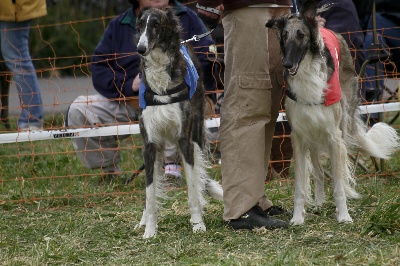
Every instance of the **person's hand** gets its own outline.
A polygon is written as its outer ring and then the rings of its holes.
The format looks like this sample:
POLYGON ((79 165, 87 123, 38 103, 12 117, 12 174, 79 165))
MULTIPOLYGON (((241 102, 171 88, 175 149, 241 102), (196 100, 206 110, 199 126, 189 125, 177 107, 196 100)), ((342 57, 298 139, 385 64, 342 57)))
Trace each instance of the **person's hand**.
MULTIPOLYGON (((130 99, 125 101, 127 104, 135 108, 135 109, 139 109, 139 100, 138 96, 132 96, 134 97, 130 97, 130 99)), ((139 75, 137 75, 134 80, 132 84, 132 89, 134 92, 138 92, 139 90, 140 80, 139 75)))
POLYGON ((214 8, 220 11, 220 15, 201 9, 197 9, 198 11, 198 16, 204 23, 207 27, 212 28, 216 27, 216 25, 221 23, 221 20, 223 16, 224 7, 223 4, 222 4, 214 8))
POLYGON ((135 77, 135 78, 132 84, 132 89, 134 92, 138 92, 139 90, 140 81, 139 74, 135 77))
POLYGON ((326 23, 326 20, 322 17, 318 15, 316 18, 317 22, 318 22, 318 26, 321 28, 324 28, 326 23))

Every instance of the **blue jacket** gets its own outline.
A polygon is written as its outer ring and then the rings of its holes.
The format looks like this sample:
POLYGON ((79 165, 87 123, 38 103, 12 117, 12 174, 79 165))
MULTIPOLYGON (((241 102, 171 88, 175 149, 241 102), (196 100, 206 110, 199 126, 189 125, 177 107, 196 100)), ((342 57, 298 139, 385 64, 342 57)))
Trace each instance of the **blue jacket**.
MULTIPOLYGON (((139 72, 140 58, 137 52, 137 48, 134 41, 136 18, 135 11, 131 8, 110 22, 94 52, 91 62, 92 79, 93 85, 98 93, 107 98, 121 98, 134 96, 139 94, 132 91, 132 82, 139 72)), ((179 17, 183 30, 182 38, 185 40, 190 38, 194 35, 199 35, 207 31, 205 26, 193 11, 174 0, 169 2, 173 4, 177 16, 179 17)), ((214 44, 212 38, 208 36, 200 41, 192 43, 195 52, 199 60, 202 65, 204 77, 211 76, 212 63, 207 57, 207 52, 209 52, 209 46, 214 44)))

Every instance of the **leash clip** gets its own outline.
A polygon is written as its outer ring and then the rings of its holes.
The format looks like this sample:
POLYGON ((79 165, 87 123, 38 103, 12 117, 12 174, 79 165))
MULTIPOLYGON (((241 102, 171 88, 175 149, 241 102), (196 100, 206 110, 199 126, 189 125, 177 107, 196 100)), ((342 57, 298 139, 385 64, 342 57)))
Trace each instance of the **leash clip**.
POLYGON ((216 29, 214 28, 212 29, 207 32, 200 35, 193 35, 193 37, 189 39, 182 41, 181 40, 181 44, 188 43, 186 42, 196 41, 196 42, 209 35, 216 29))

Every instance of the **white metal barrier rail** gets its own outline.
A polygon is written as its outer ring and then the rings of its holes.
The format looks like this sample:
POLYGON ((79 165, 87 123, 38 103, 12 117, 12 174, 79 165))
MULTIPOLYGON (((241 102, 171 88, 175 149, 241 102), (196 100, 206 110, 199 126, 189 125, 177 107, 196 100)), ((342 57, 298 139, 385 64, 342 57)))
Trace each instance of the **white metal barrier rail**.
MULTIPOLYGON (((83 128, 59 130, 49 130, 25 132, 9 133, 0 134, 0 144, 33 141, 66 138, 94 137, 101 136, 128 135, 140 133, 138 124, 132 124, 130 125, 111 126, 103 127, 83 128)), ((361 114, 370 113, 400 111, 400 102, 396 102, 392 103, 365 105, 359 106, 359 110, 361 114)), ((211 128, 220 127, 220 118, 212 118, 205 121, 207 127, 211 128)), ((287 120, 285 113, 280 113, 277 120, 278 122, 287 120)))

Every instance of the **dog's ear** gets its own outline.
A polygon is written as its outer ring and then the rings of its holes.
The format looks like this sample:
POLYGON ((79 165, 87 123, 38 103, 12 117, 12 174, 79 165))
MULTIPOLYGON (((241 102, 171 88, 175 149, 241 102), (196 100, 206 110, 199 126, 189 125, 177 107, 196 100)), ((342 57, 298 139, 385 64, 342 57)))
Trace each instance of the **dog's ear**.
POLYGON ((162 44, 162 49, 164 53, 170 49, 175 50, 171 46, 176 44, 180 44, 180 41, 175 41, 181 39, 181 33, 182 31, 179 19, 175 14, 175 10, 171 7, 166 7, 162 9, 166 16, 165 19, 166 19, 165 23, 162 23, 166 26, 165 27, 163 34, 162 32, 164 41, 162 44))
POLYGON ((314 1, 316 0, 307 0, 301 7, 300 12, 300 16, 304 18, 306 21, 311 20, 315 20, 315 18, 317 15, 317 3, 314 1))
POLYGON ((276 19, 270 19, 270 21, 269 19, 265 25, 265 27, 270 28, 271 28, 275 27, 276 23, 276 19))
POLYGON ((181 31, 181 29, 180 22, 178 17, 175 14, 175 10, 171 7, 167 6, 169 7, 162 8, 165 13, 167 18, 167 22, 166 24, 168 28, 169 31, 178 33, 179 35, 181 31))
POLYGON ((265 23, 265 27, 273 29, 278 29, 276 30, 282 31, 286 24, 287 20, 287 18, 285 17, 281 17, 277 18, 268 20, 266 24, 265 23))
POLYGON ((311 46, 310 48, 313 53, 320 53, 319 38, 318 39, 319 33, 319 31, 318 22, 316 18, 317 14, 317 4, 315 0, 307 0, 302 6, 300 10, 300 16, 304 21, 305 25, 309 28, 310 34, 310 38, 311 46))
POLYGON ((141 9, 140 8, 139 13, 137 17, 137 21, 140 20, 140 19, 145 11, 151 8, 149 7, 145 7, 141 9))

